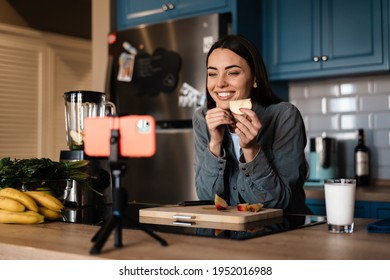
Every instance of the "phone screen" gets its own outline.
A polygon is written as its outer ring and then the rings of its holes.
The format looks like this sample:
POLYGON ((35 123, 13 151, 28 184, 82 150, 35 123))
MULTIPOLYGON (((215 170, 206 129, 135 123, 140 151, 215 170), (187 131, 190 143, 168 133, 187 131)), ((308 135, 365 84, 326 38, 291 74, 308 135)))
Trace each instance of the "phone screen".
POLYGON ((110 147, 111 129, 119 129, 120 136, 119 140, 120 154, 123 157, 152 157, 156 151, 156 144, 155 121, 153 117, 148 115, 128 115, 130 116, 114 117, 92 118, 85 119, 84 136, 84 151, 88 156, 97 157, 110 157, 110 147))

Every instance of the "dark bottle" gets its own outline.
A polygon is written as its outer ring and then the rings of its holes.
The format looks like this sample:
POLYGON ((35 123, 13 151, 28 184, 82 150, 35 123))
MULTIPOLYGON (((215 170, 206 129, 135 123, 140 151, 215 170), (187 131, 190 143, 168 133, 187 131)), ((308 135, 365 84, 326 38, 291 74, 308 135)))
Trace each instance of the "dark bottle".
POLYGON ((356 184, 359 186, 365 186, 370 185, 370 153, 369 148, 365 145, 364 130, 359 128, 358 133, 358 143, 355 148, 354 152, 355 162, 354 160, 355 168, 355 172, 356 184))

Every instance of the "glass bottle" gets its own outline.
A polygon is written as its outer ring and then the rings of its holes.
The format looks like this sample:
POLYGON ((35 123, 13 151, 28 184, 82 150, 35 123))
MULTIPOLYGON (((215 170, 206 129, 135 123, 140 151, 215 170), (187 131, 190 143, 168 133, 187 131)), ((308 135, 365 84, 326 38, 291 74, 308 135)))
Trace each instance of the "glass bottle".
POLYGON ((370 152, 368 147, 365 143, 364 130, 359 128, 358 133, 358 142, 354 150, 354 156, 355 172, 356 184, 362 186, 366 186, 370 185, 370 152))

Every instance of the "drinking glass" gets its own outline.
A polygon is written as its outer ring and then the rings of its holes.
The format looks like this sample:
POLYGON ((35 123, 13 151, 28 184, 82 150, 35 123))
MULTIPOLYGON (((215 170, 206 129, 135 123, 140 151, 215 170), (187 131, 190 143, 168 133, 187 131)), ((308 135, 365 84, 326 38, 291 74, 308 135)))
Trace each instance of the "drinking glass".
POLYGON ((325 193, 326 213, 327 217, 328 229, 330 232, 341 233, 352 233, 354 229, 354 220, 353 222, 354 214, 355 199, 356 185, 356 180, 354 179, 340 178, 342 179, 326 179, 324 185, 325 193))

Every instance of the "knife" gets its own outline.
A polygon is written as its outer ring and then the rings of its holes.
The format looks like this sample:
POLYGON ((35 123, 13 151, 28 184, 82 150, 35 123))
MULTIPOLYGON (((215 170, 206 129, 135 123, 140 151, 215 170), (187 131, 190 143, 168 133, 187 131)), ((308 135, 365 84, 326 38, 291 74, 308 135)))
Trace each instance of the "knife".
POLYGON ((214 205, 214 201, 210 200, 198 200, 196 201, 183 201, 178 203, 179 206, 188 206, 205 205, 214 205))

